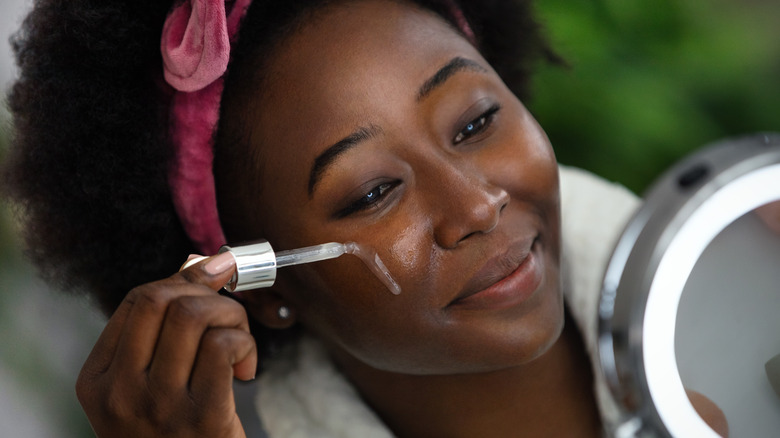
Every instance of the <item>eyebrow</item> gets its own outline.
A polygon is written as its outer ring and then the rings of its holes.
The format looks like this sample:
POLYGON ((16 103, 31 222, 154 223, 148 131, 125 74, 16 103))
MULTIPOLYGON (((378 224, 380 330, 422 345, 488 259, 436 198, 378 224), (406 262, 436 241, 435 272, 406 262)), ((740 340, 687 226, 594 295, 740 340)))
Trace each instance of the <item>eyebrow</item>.
MULTIPOLYGON (((308 193, 311 198, 317 184, 329 166, 342 154, 363 142, 373 138, 382 133, 381 127, 373 124, 367 127, 361 127, 351 134, 329 147, 316 158, 310 172, 308 187, 308 193)), ((417 102, 421 101, 455 74, 462 71, 474 71, 482 73, 488 72, 488 70, 475 61, 460 57, 455 57, 445 64, 432 76, 422 84, 417 94, 417 102)))
POLYGON ((418 102, 426 97, 455 74, 462 71, 474 71, 482 73, 486 73, 487 69, 475 61, 460 57, 455 57, 442 67, 430 78, 421 86, 416 97, 418 102))
POLYGON ((311 197, 317 184, 327 168, 338 156, 367 140, 374 138, 382 132, 381 128, 375 125, 371 125, 367 127, 360 127, 354 132, 329 147, 321 154, 316 158, 311 170, 309 179, 308 190, 309 196, 311 197))

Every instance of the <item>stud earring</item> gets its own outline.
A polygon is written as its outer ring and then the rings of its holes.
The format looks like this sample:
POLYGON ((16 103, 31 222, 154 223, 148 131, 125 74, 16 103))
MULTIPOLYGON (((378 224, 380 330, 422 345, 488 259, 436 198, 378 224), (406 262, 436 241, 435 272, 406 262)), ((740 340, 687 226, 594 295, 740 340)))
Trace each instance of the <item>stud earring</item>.
POLYGON ((277 313, 279 318, 283 320, 290 318, 291 314, 291 313, 290 309, 286 306, 283 305, 278 308, 277 313))

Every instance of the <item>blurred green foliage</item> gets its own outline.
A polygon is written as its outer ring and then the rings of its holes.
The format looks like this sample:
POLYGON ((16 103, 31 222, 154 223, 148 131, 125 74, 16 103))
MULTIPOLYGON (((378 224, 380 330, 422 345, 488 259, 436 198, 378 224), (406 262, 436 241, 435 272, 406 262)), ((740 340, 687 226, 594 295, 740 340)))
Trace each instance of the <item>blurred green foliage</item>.
POLYGON ((597 0, 585 1, 543 0, 536 4, 556 51, 568 62, 569 67, 543 66, 536 79, 534 100, 528 105, 550 137, 560 162, 586 168, 640 192, 675 160, 706 143, 725 137, 760 131, 780 131, 780 11, 780 3, 775 0, 756 1, 714 0, 597 0))

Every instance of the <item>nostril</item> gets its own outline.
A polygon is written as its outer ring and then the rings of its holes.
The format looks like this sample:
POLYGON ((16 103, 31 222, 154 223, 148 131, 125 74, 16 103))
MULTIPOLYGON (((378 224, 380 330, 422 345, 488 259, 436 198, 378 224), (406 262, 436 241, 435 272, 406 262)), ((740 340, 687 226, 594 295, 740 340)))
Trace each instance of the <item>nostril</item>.
POLYGON ((472 232, 462 237, 460 241, 462 242, 463 241, 471 237, 476 234, 478 233, 476 232, 472 232))
POLYGON ((496 196, 497 202, 495 203, 500 205, 498 211, 500 215, 509 204, 511 199, 509 193, 505 190, 501 188, 496 188, 501 192, 496 196))

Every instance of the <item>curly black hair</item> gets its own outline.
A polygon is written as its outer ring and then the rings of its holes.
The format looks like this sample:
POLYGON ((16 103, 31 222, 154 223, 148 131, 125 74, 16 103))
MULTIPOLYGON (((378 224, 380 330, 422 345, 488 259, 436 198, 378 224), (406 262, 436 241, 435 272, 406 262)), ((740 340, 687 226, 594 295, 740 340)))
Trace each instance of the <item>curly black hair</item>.
MULTIPOLYGON (((170 275, 194 249, 175 214, 167 181, 167 169, 172 153, 168 137, 168 108, 171 92, 163 82, 160 43, 161 27, 174 1, 148 0, 38 0, 12 42, 21 74, 9 94, 9 105, 14 118, 14 137, 3 171, 5 194, 14 202, 23 228, 28 254, 46 280, 62 290, 87 292, 107 314, 111 314, 131 288, 170 275)), ((527 98, 532 67, 539 59, 557 60, 543 37, 528 0, 461 0, 459 4, 477 37, 478 49, 520 99, 527 98)), ((334 1, 311 0, 279 1, 255 0, 244 22, 226 80, 225 99, 233 99, 242 82, 252 78, 240 72, 257 68, 258 54, 280 42, 308 13, 334 1)), ((433 11, 457 28, 444 0, 415 0, 419 6, 433 11)), ((218 153, 218 166, 233 166, 238 162, 218 153)), ((268 345, 264 329, 254 328, 261 347, 268 345)), ((217 135, 216 149, 229 140, 217 135)))

